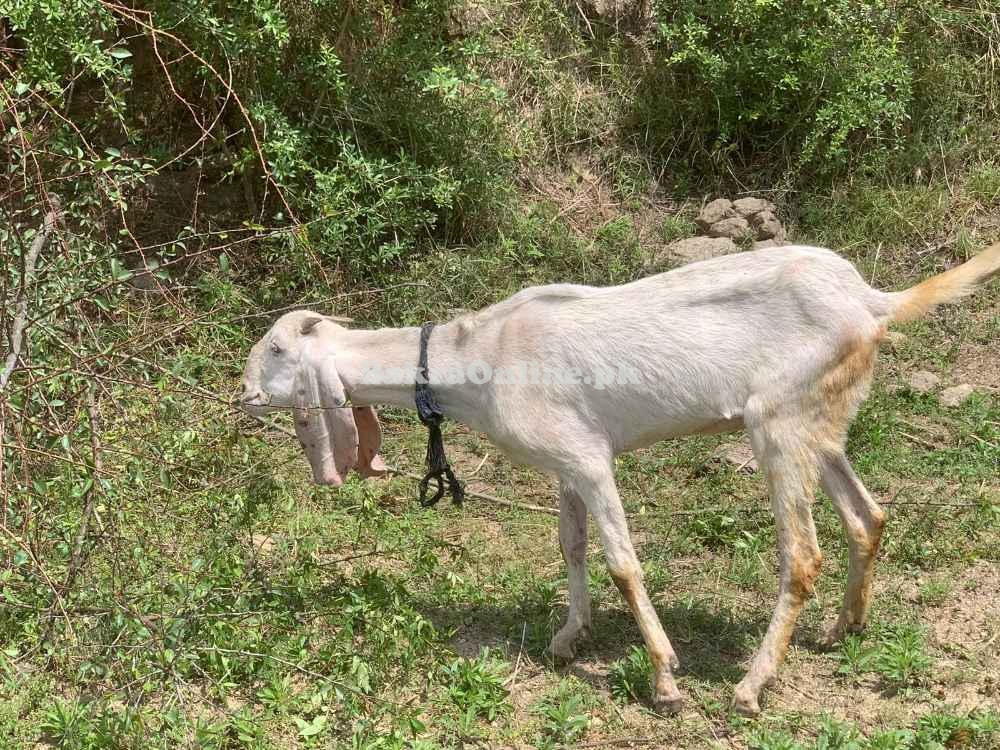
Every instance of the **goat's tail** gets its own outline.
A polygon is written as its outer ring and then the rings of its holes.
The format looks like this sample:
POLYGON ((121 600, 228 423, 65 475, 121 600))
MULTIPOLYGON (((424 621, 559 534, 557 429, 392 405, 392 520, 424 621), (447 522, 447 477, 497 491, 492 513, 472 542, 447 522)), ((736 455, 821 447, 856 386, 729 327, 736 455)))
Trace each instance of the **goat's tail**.
POLYGON ((951 302, 972 293, 977 286, 992 276, 1000 272, 1000 241, 963 264, 928 279, 904 291, 891 294, 892 302, 892 309, 889 317, 892 322, 907 322, 922 316, 940 304, 951 302))

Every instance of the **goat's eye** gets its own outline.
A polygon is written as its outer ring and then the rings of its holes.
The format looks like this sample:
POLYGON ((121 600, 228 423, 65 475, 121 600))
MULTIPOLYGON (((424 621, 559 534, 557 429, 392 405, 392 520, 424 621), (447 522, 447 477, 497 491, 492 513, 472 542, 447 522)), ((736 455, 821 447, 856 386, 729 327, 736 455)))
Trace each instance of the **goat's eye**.
POLYGON ((282 354, 282 349, 277 343, 273 342, 271 344, 271 351, 275 354, 282 354))

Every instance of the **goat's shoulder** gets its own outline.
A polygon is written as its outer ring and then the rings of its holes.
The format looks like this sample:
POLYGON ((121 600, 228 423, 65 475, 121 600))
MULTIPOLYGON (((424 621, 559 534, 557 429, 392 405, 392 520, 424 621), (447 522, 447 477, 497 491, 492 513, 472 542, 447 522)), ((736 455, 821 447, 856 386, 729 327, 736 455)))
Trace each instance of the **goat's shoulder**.
POLYGON ((519 291, 507 299, 478 311, 467 313, 456 320, 461 332, 466 334, 491 322, 502 322, 517 310, 532 303, 559 303, 587 298, 599 292, 599 288, 584 285, 561 283, 528 287, 519 291))

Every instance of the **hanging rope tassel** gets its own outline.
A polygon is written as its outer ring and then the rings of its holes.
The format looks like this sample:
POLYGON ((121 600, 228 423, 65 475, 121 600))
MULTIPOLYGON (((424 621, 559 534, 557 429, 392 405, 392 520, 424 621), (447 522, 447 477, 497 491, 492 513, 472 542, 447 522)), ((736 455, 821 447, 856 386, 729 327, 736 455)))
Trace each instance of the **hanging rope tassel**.
POLYGON ((428 470, 419 485, 421 507, 429 507, 435 505, 447 492, 451 493, 453 505, 461 505, 465 496, 464 488, 455 476, 446 458, 440 425, 444 415, 430 387, 427 372, 427 345, 435 323, 425 323, 421 329, 418 366, 415 390, 415 403, 420 422, 429 429, 426 463, 428 470), (432 481, 436 482, 436 489, 433 496, 427 497, 432 481))

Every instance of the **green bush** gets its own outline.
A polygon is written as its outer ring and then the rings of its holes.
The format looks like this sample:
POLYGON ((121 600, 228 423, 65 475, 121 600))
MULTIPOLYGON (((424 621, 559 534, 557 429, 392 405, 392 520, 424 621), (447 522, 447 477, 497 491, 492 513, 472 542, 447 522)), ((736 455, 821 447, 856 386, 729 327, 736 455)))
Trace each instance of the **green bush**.
POLYGON ((938 85, 949 70, 971 68, 989 33, 976 40, 976 31, 989 22, 985 14, 951 12, 933 0, 904 5, 878 0, 808 0, 796 3, 764 0, 684 0, 656 4, 654 60, 647 67, 633 113, 635 129, 661 151, 709 156, 717 167, 732 161, 743 167, 760 167, 766 158, 768 173, 801 171, 833 173, 860 163, 881 163, 932 127, 936 135, 955 126, 983 101, 962 95, 983 81, 971 74, 944 98, 938 85))

